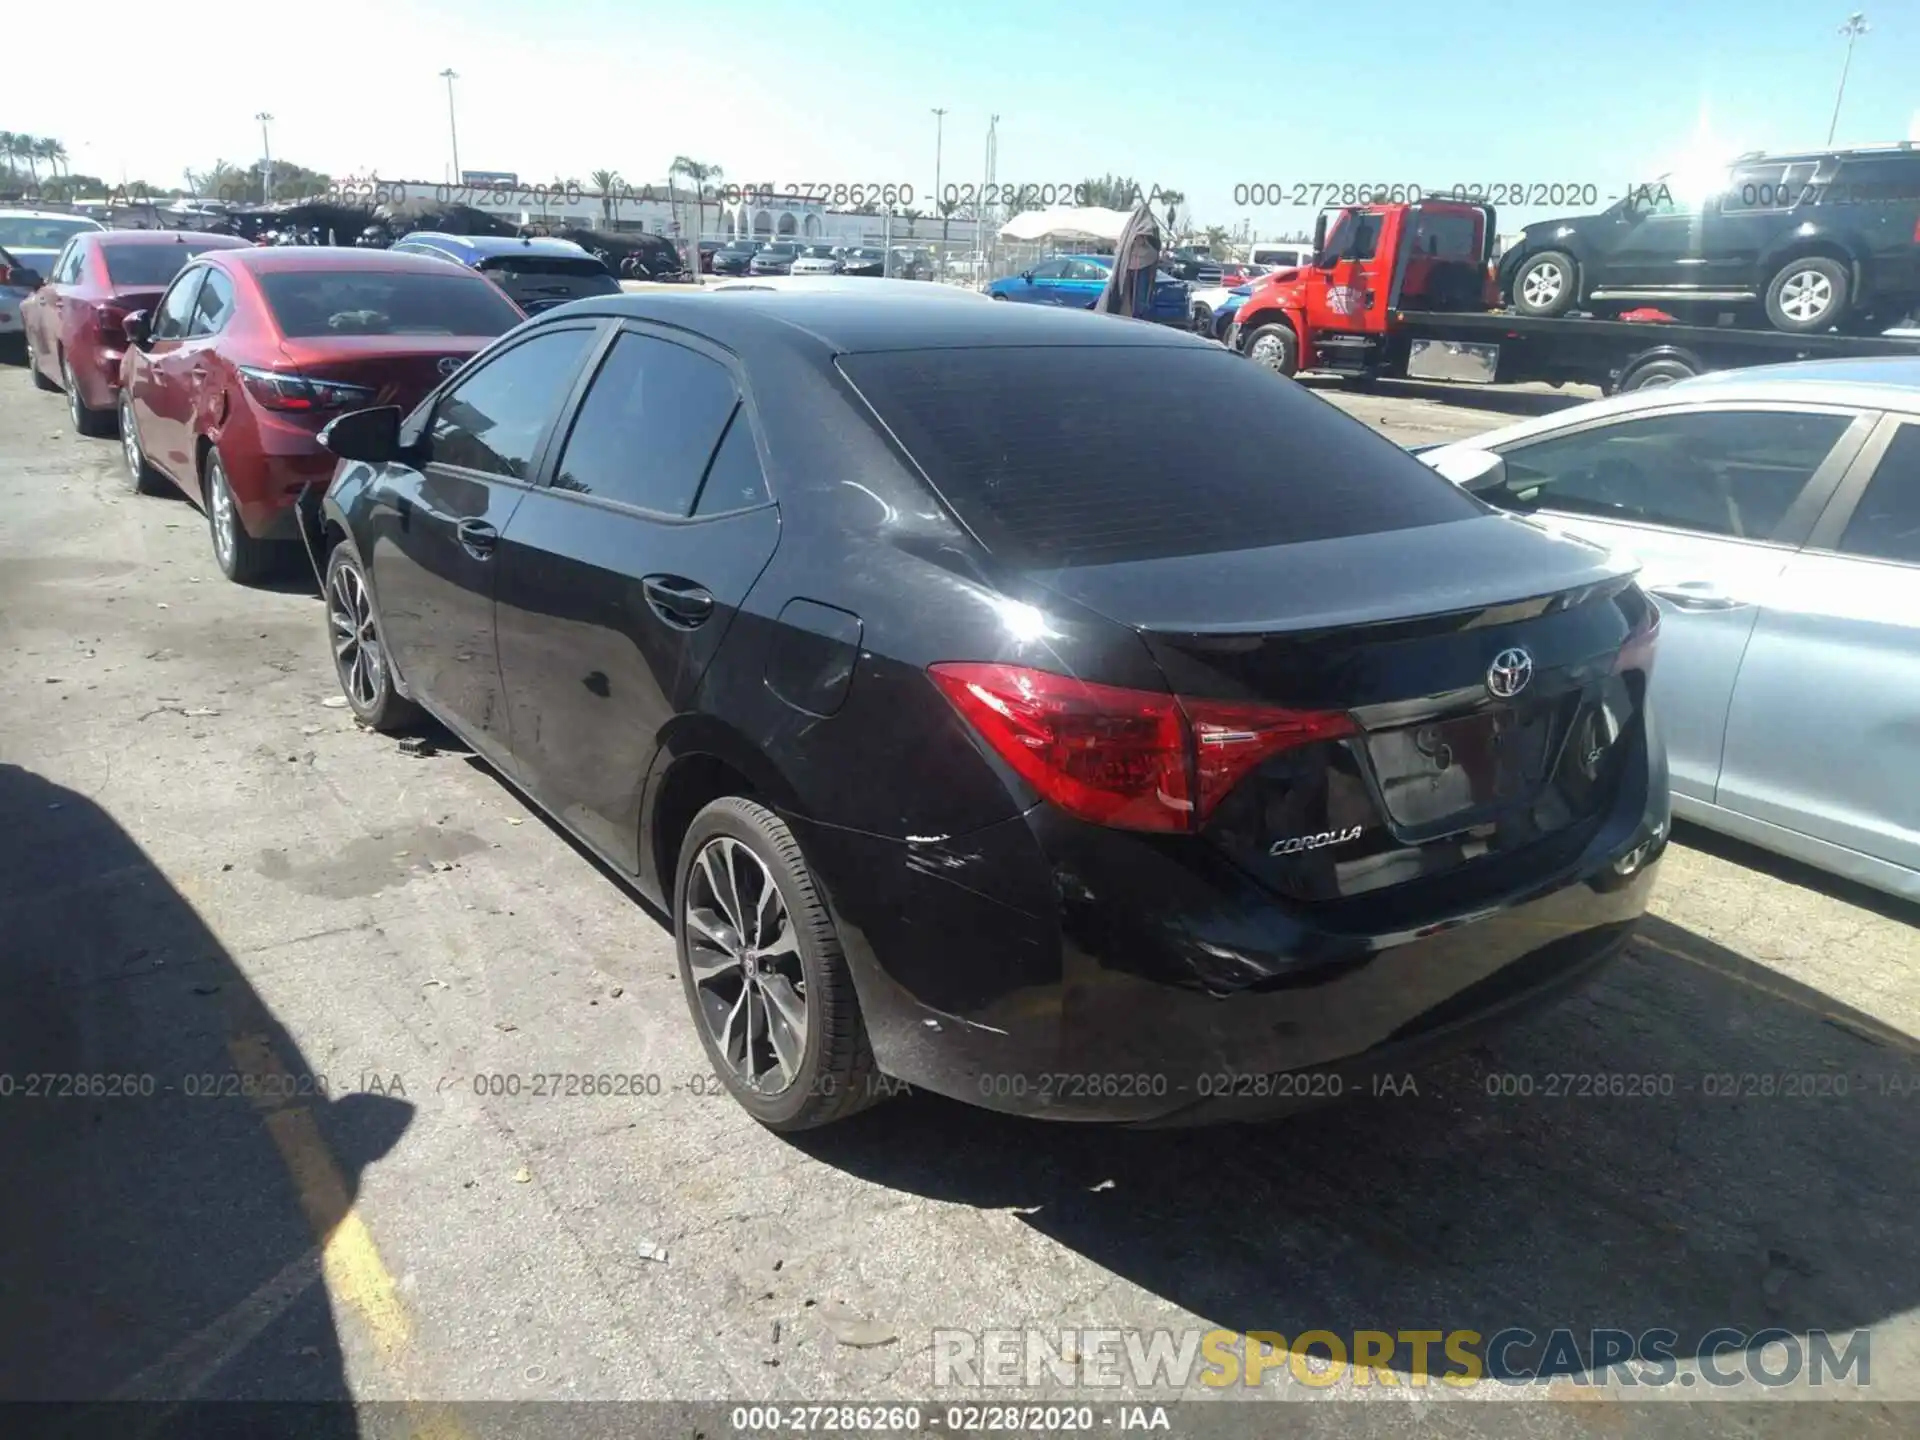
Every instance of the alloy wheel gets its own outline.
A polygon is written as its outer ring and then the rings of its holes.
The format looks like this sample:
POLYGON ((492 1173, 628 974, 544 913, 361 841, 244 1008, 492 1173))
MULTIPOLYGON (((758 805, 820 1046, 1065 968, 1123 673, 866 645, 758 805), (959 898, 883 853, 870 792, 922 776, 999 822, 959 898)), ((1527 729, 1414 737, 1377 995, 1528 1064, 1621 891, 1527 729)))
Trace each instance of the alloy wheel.
POLYGON ((700 849, 689 872, 684 903, 688 964, 702 1020, 716 1048, 738 1080, 764 1094, 780 1094, 792 1086, 804 1061, 808 1036, 806 985, 795 926, 768 866, 747 846, 728 836, 717 836, 700 849))
POLYGON ((119 408, 119 423, 123 449, 131 480, 137 485, 142 481, 146 469, 130 399, 123 396, 119 408))
POLYGON ((329 618, 337 675, 344 690, 358 711, 369 711, 377 704, 385 678, 385 663, 372 607, 362 576, 353 564, 341 564, 335 567, 328 595, 329 618))
POLYGON ((1782 285, 1779 296, 1779 309, 1795 321, 1803 324, 1815 321, 1825 314, 1832 304, 1834 296, 1832 283, 1826 275, 1814 270, 1803 270, 1790 275, 1782 285))
POLYGON ((1283 342, 1275 336, 1267 335, 1256 338, 1248 353, 1248 358, 1259 364, 1278 372, 1283 372, 1286 359, 1286 348, 1283 342))
POLYGON ((218 558, 224 569, 231 570, 234 561, 236 516, 233 499, 218 458, 213 456, 208 463, 208 503, 212 524, 213 540, 218 558))
POLYGON ((76 430, 81 429, 84 419, 81 400, 75 375, 67 358, 63 356, 61 362, 62 383, 65 389, 70 420, 76 430))
POLYGON ((1557 302, 1563 289, 1564 279, 1558 267, 1553 265, 1540 265, 1529 272, 1522 280, 1522 295, 1529 306, 1543 309, 1557 302))

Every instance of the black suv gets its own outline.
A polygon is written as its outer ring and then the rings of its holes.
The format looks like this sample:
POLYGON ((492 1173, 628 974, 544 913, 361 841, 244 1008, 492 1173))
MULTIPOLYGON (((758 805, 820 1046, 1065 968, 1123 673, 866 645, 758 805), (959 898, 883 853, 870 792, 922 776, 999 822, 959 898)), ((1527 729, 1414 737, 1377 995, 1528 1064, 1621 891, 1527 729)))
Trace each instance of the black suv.
POLYGON ((1910 142, 1893 147, 1744 156, 1730 167, 1725 187, 1703 198, 1676 194, 1665 179, 1641 186, 1598 215, 1552 220, 1528 226, 1500 262, 1501 294, 1522 315, 1556 316, 1578 307, 1613 316, 1651 301, 1659 306, 1763 307, 1770 325, 1781 331, 1807 333, 1837 328, 1868 334, 1894 324, 1920 300, 1920 147, 1910 142))

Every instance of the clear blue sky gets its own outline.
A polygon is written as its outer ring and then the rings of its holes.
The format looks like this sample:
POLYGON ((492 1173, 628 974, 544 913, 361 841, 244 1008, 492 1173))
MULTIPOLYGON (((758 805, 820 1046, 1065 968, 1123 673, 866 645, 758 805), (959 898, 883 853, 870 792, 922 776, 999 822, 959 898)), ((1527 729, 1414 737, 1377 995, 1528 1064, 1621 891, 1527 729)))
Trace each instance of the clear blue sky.
MULTIPOLYGON (((1103 3, 840 4, 830 0, 739 0, 671 5, 609 0, 336 0, 294 30, 148 23, 145 0, 100 0, 143 37, 143 74, 213 75, 180 105, 143 100, 137 123, 53 66, 15 65, 0 101, 0 127, 62 137, 83 172, 177 184, 182 167, 258 158, 257 110, 271 110, 275 153, 329 172, 440 180, 450 163, 443 67, 457 68, 461 164, 543 178, 614 167, 633 183, 660 180, 675 153, 720 164, 733 181, 935 184, 935 105, 946 107, 943 179, 978 181, 988 114, 1000 114, 999 180, 1061 185, 1110 171, 1185 192, 1200 220, 1272 233, 1311 224, 1311 211, 1235 205, 1234 185, 1246 182, 1574 182, 1612 194, 1679 161, 1701 133, 1723 151, 1822 144, 1842 64, 1845 6, 1805 0, 1617 0, 1589 5, 1508 0, 1385 0, 1375 5, 1103 3)), ((1920 0, 1865 5, 1873 30, 1858 43, 1837 140, 1862 143, 1909 139, 1920 110, 1920 0)))

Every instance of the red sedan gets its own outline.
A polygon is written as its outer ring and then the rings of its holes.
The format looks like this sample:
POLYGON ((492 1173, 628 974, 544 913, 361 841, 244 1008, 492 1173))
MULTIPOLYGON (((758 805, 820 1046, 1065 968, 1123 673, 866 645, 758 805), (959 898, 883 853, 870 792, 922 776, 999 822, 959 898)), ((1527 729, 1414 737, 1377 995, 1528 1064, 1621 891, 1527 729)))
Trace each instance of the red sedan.
POLYGON ((440 260, 363 249, 251 246, 209 252, 184 269, 153 310, 129 316, 120 403, 120 434, 135 488, 150 494, 161 477, 204 506, 217 562, 229 578, 245 584, 267 576, 300 535, 297 503, 310 487, 317 496, 331 478, 335 459, 316 444, 318 430, 340 412, 385 404, 411 409, 464 361, 525 318, 517 306, 484 276, 440 260))
POLYGON ((210 250, 244 247, 245 242, 234 237, 172 231, 86 231, 73 236, 51 266, 43 284, 25 299, 21 308, 29 369, 40 389, 65 389, 74 428, 85 435, 112 435, 116 412, 122 356, 128 342, 122 324, 129 313, 150 308, 185 264, 210 250))

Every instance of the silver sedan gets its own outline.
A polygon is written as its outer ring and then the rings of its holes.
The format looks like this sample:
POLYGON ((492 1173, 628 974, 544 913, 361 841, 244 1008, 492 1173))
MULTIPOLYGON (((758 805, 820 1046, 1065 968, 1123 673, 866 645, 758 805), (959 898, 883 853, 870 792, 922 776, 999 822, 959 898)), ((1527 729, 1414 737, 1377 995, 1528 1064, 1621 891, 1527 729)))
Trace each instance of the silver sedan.
POLYGON ((1419 453, 1421 459, 1492 504, 1639 559, 1642 584, 1658 599, 1663 621, 1653 681, 1654 706, 1668 743, 1675 812, 1689 820, 1907 899, 1920 901, 1920 359, 1804 363, 1719 373, 1597 402, 1419 453))

